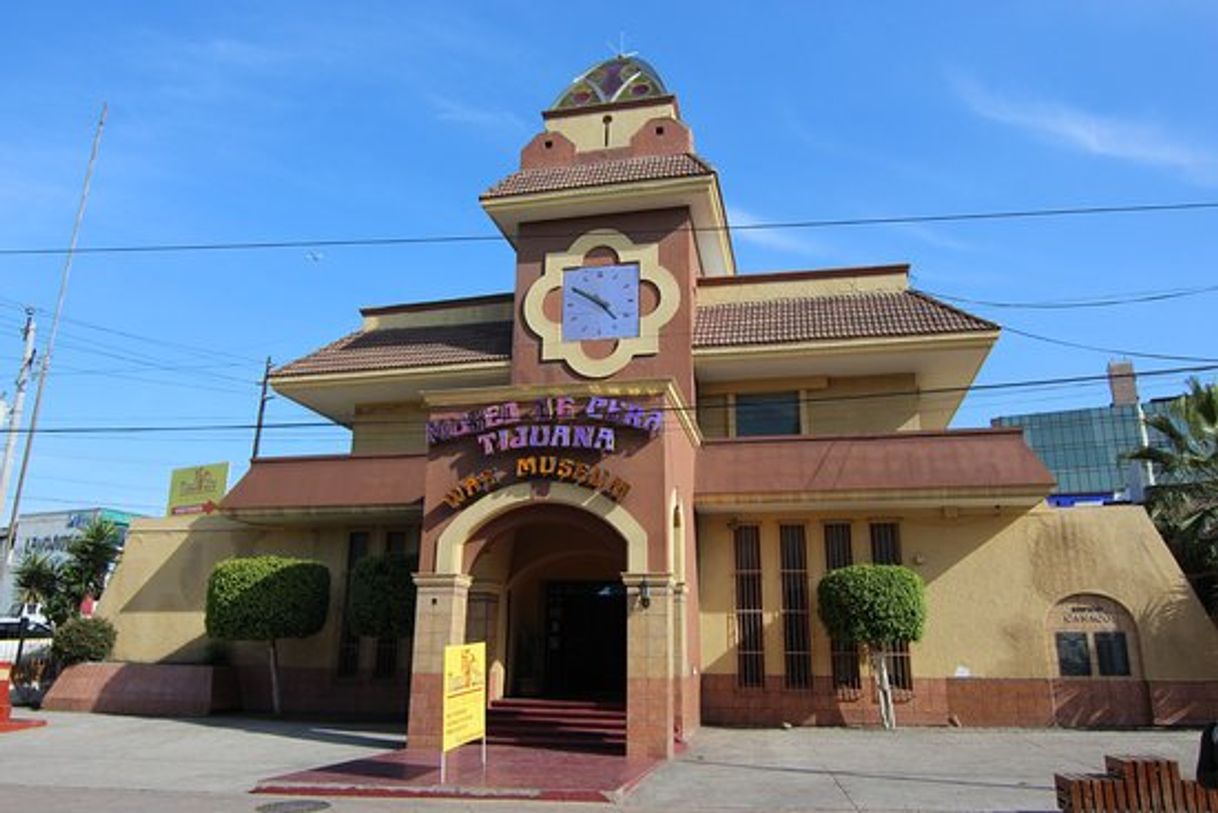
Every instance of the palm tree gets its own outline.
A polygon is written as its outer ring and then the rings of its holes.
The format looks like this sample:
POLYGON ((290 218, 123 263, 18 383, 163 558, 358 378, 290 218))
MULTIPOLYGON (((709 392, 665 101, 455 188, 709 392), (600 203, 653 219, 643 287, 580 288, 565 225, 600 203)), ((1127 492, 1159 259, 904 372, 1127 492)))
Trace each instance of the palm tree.
POLYGON ((1166 448, 1144 447, 1131 454, 1131 458, 1154 463, 1160 483, 1147 494, 1147 506, 1153 520, 1205 604, 1212 609, 1218 602, 1214 589, 1218 572, 1218 384, 1203 385, 1196 379, 1190 379, 1188 392, 1172 404, 1169 413, 1148 417, 1145 423, 1167 440, 1166 448))
POLYGON ((120 552, 120 534, 117 526, 108 520, 97 518, 90 522, 78 536, 69 541, 67 548, 68 558, 62 568, 62 590, 52 600, 49 614, 57 624, 78 613, 83 601, 88 597, 99 597, 105 585, 106 580, 120 552))
POLYGON ((24 612, 24 607, 29 605, 41 605, 45 608, 59 592, 61 587, 62 569, 48 554, 40 552, 32 552, 25 556, 14 572, 14 582, 17 592, 17 597, 23 606, 23 610, 18 625, 18 641, 14 665, 19 670, 26 636, 26 622, 24 612))

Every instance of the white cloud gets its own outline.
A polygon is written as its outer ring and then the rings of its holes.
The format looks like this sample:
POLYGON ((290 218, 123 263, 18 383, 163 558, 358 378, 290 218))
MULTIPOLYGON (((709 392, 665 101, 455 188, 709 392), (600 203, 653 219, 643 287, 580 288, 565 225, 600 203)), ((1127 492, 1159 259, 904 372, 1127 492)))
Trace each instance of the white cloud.
POLYGON ((1097 114, 1054 101, 1016 98, 1001 95, 973 80, 956 77, 951 80, 957 95, 979 116, 1024 130, 1038 136, 1089 154, 1133 162, 1178 171, 1194 181, 1209 184, 1218 183, 1218 153, 1192 145, 1166 131, 1161 125, 1154 122, 1097 114))
POLYGON ((727 206, 727 216, 733 238, 738 241, 747 242, 766 249, 809 257, 824 257, 831 253, 823 244, 793 229, 759 228, 742 228, 773 221, 737 206, 727 206))
POLYGON ((427 99, 435 110, 437 118, 441 121, 450 122, 498 133, 508 132, 514 135, 527 132, 528 128, 523 119, 516 114, 506 111, 474 106, 452 98, 432 94, 427 99))

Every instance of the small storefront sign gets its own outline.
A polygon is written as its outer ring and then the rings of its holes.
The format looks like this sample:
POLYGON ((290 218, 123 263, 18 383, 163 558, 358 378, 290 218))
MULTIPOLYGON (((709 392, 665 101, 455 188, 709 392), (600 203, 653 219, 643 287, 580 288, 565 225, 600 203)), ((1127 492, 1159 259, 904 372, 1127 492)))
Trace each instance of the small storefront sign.
POLYGON ((486 709, 486 642, 470 643, 444 647, 443 693, 442 712, 443 719, 441 769, 441 783, 444 782, 445 765, 444 754, 462 745, 479 739, 483 740, 483 764, 485 765, 486 709))
POLYGON ((229 463, 221 463, 176 469, 172 472, 170 491, 166 515, 171 516, 212 512, 226 493, 229 463))

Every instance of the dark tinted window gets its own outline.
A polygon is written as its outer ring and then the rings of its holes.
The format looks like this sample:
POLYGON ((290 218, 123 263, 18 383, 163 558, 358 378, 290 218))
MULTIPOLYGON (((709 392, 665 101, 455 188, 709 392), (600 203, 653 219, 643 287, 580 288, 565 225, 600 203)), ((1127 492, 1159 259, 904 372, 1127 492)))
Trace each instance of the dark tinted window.
POLYGON ((1091 666, 1090 655, 1086 633, 1078 632, 1057 632, 1056 637, 1056 645, 1061 676, 1091 676, 1091 666))
POLYGON ((755 393, 739 394, 735 395, 736 436, 795 435, 800 434, 799 398, 797 392, 784 392, 780 393, 755 393))
POLYGON ((1099 673, 1103 676, 1127 676, 1131 675, 1125 632, 1096 632, 1094 636, 1094 640, 1099 673))

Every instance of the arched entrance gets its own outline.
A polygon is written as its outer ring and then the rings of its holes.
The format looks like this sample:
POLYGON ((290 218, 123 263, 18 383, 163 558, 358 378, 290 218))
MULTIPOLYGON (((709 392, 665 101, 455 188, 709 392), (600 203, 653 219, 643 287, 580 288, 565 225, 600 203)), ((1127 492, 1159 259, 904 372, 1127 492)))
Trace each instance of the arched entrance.
POLYGON ((467 571, 472 579, 466 621, 466 640, 487 640, 492 672, 492 696, 624 702, 626 683, 626 591, 621 578, 627 567, 626 547, 620 536, 603 521, 574 506, 544 504, 516 508, 484 526, 467 547, 467 571))

